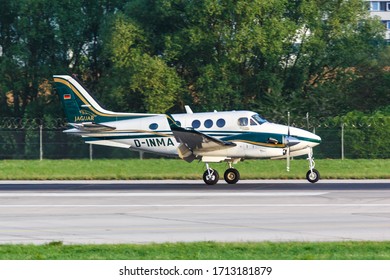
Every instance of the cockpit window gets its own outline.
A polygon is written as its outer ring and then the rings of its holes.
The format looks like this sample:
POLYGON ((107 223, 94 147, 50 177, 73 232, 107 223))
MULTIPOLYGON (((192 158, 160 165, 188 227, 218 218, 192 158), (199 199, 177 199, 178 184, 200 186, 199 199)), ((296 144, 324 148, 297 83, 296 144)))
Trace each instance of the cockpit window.
POLYGON ((241 126, 247 126, 248 124, 248 118, 244 117, 240 118, 238 120, 238 125, 241 126))
POLYGON ((262 118, 259 114, 256 114, 251 117, 257 122, 257 123, 261 125, 262 124, 269 121, 265 120, 267 119, 262 118))
POLYGON ((257 125, 257 122, 253 119, 251 117, 250 121, 250 125, 253 126, 257 125))

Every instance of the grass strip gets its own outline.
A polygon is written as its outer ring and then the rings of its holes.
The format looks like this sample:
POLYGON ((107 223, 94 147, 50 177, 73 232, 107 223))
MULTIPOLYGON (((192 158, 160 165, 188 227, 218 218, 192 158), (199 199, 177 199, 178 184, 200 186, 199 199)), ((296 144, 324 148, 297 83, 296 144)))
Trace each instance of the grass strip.
MULTIPOLYGON (((181 160, 165 159, 153 159, 141 160, 137 159, 121 160, 50 160, 39 161, 35 160, 0 160, 0 180, 95 180, 130 180, 153 179, 201 179, 206 166, 201 162, 187 163, 181 160)), ((360 159, 358 160, 316 160, 316 169, 320 171, 322 179, 390 179, 390 160, 372 159, 368 160, 360 159)), ((240 171, 242 179, 304 179, 308 168, 307 160, 292 160, 290 173, 286 171, 286 162, 282 160, 247 160, 234 166, 240 171)), ((227 163, 211 164, 222 175, 227 167, 227 163)))
POLYGON ((123 244, 117 245, 64 245, 60 242, 53 242, 43 245, 0 245, 0 259, 5 260, 258 260, 362 260, 390 260, 390 242, 359 242, 349 241, 347 242, 283 242, 279 243, 269 242, 252 243, 254 242, 238 243, 198 242, 190 243, 171 243, 140 245, 123 244))

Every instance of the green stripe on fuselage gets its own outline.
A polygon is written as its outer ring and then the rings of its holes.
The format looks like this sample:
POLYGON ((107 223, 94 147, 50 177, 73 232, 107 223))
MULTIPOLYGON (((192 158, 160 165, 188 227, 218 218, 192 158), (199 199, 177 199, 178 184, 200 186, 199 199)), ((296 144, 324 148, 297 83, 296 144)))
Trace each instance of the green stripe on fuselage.
MULTIPOLYGON (((235 135, 225 137, 221 138, 221 140, 228 141, 239 141, 254 144, 254 145, 269 146, 269 145, 277 147, 284 146, 284 138, 288 136, 284 134, 271 133, 259 132, 246 132, 248 133, 243 133, 235 135), (276 139, 278 144, 273 144, 272 142, 273 141, 276 139), (271 138, 273 140, 271 141, 270 140, 271 138)), ((317 139, 296 136, 292 135, 291 137, 293 137, 297 139, 297 140, 310 142, 315 143, 320 143, 321 141, 317 139)))
POLYGON ((222 140, 227 141, 239 141, 250 142, 256 144, 270 144, 269 139, 271 138, 277 140, 278 144, 282 144, 283 142, 283 137, 286 135, 272 133, 252 132, 247 132, 249 133, 244 133, 236 135, 234 135, 222 138, 222 140))

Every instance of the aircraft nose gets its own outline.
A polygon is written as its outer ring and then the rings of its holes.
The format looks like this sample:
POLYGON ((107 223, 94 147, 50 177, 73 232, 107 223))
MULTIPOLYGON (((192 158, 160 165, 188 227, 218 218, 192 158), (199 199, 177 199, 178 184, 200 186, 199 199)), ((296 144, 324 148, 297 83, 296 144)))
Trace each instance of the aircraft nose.
POLYGON ((313 147, 318 145, 320 144, 322 140, 321 137, 313 133, 312 132, 310 136, 311 140, 312 141, 309 141, 313 143, 313 147))
POLYGON ((311 147, 314 147, 320 144, 322 140, 321 137, 313 133, 303 129, 295 128, 296 129, 291 128, 291 133, 294 137, 296 135, 299 140, 303 142, 307 145, 311 147))

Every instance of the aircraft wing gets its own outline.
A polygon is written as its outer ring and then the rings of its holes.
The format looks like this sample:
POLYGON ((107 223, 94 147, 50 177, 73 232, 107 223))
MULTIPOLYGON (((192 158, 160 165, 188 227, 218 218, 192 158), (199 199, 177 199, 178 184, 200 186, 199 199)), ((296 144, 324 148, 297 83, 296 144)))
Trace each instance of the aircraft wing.
POLYGON ((232 142, 228 141, 224 141, 211 136, 196 130, 192 128, 183 128, 177 125, 171 116, 168 116, 168 120, 173 134, 176 139, 180 144, 179 149, 179 156, 187 161, 191 161, 195 158, 194 153, 198 154, 203 152, 207 152, 229 148, 236 146, 236 144, 232 142))

